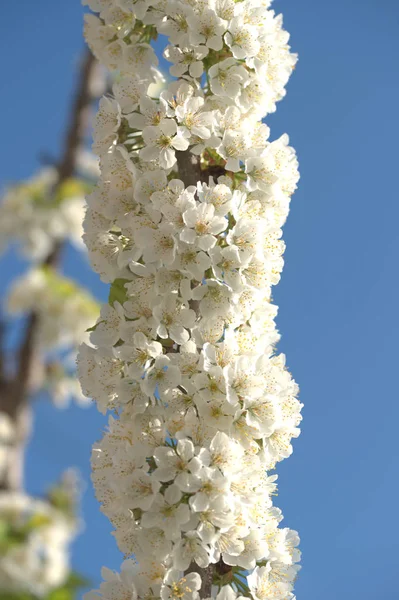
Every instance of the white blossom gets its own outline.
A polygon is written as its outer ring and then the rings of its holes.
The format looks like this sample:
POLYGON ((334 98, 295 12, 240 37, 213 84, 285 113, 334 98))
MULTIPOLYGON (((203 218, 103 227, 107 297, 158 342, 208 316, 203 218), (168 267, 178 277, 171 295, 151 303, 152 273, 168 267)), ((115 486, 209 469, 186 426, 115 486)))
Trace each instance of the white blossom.
POLYGON ((146 145, 140 152, 140 157, 146 161, 158 160, 161 167, 167 169, 173 167, 176 161, 175 154, 175 150, 183 151, 187 149, 189 144, 181 128, 178 128, 175 121, 171 119, 166 119, 160 122, 159 126, 147 126, 143 131, 143 138, 146 145))
POLYGON ((209 70, 210 86, 213 93, 218 96, 225 96, 233 100, 238 97, 243 86, 245 85, 249 78, 248 73, 244 67, 237 63, 237 61, 233 58, 228 58, 223 61, 212 66, 209 70))
POLYGON ((175 570, 170 570, 167 575, 164 581, 164 584, 161 589, 161 600, 193 600, 199 597, 198 592, 201 585, 201 577, 196 573, 191 573, 181 577, 179 571, 175 570))

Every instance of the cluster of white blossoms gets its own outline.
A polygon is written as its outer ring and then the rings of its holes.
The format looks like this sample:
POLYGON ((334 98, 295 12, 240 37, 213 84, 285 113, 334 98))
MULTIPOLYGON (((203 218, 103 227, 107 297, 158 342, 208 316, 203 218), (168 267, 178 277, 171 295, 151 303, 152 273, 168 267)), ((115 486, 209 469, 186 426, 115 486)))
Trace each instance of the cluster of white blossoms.
POLYGON ((52 251, 54 244, 68 240, 78 247, 81 248, 82 222, 84 211, 84 200, 85 188, 79 180, 68 180, 60 188, 54 196, 54 189, 57 183, 57 170, 53 168, 45 168, 29 180, 21 184, 10 187, 3 196, 0 206, 0 225, 1 251, 10 243, 17 242, 25 256, 30 260, 41 261, 52 251))
POLYGON ((35 341, 41 354, 52 355, 52 359, 45 366, 45 372, 35 369, 36 380, 40 383, 44 382, 53 402, 59 406, 65 406, 71 397, 83 404, 88 404, 74 375, 77 346, 88 337, 84 333, 98 315, 99 307, 91 295, 71 280, 57 273, 55 269, 44 265, 62 243, 69 241, 79 250, 84 251, 85 247, 82 241, 82 224, 85 208, 85 194, 93 188, 90 182, 98 178, 98 160, 90 153, 79 151, 77 165, 81 177, 65 179, 60 185, 56 168, 46 168, 24 183, 12 186, 5 193, 0 204, 0 232, 2 251, 12 244, 17 244, 23 255, 33 264, 27 272, 13 281, 6 298, 6 308, 11 315, 19 315, 23 313, 34 313, 39 316, 39 325, 35 341), (55 361, 55 351, 59 355, 55 361))
POLYGON ((95 14, 86 15, 86 38, 95 55, 110 69, 120 71, 111 96, 102 98, 94 125, 94 149, 100 157, 101 181, 88 199, 84 238, 93 268, 111 285, 110 298, 91 334, 91 345, 82 346, 78 362, 83 393, 94 398, 102 413, 112 409, 108 430, 93 450, 93 481, 103 511, 113 523, 119 549, 132 559, 125 562, 120 575, 104 570, 105 582, 86 599, 126 600, 131 599, 194 600, 205 595, 228 600, 244 595, 259 600, 291 600, 299 557, 297 532, 279 526, 283 515, 272 503, 277 477, 268 472, 292 452, 291 439, 298 436, 301 406, 297 398, 298 388, 275 349, 279 336, 274 324, 277 308, 271 302, 271 287, 278 283, 283 265, 282 229, 299 176, 296 157, 286 135, 270 143, 268 126, 260 121, 282 97, 296 58, 289 50, 287 34, 266 0, 86 0, 95 14), (147 93, 157 59, 150 42, 159 34, 169 38, 163 55, 172 63, 171 74, 176 78, 156 100, 147 93))
MULTIPOLYGON (((3 491, 0 495, 0 525, 1 529, 0 550, 0 588, 3 593, 28 593, 38 597, 46 596, 53 590, 64 584, 70 571, 69 556, 69 547, 78 530, 78 523, 72 515, 67 515, 49 500, 34 498, 23 493, 3 491)), ((76 492, 76 486, 71 487, 71 475, 67 472, 62 483, 58 488, 58 494, 64 493, 64 500, 76 501, 72 497, 76 492)))
POLYGON ((7 309, 12 314, 19 314, 34 311, 39 313, 39 329, 37 340, 39 346, 48 350, 52 350, 73 345, 76 346, 80 344, 85 336, 85 331, 92 325, 93 319, 98 316, 98 304, 89 293, 82 289, 70 279, 59 274, 50 267, 41 267, 32 269, 14 281, 9 291, 7 299, 7 309))
POLYGON ((77 349, 81 343, 88 339, 88 333, 85 333, 99 314, 99 305, 91 295, 68 278, 61 275, 49 267, 35 267, 14 281, 8 293, 6 306, 10 314, 35 313, 38 317, 38 328, 35 338, 38 352, 48 357, 45 363, 45 373, 35 373, 37 381, 40 385, 43 379, 52 400, 57 406, 64 406, 72 396, 78 403, 87 404, 87 400, 82 394, 77 380, 74 374, 77 349))

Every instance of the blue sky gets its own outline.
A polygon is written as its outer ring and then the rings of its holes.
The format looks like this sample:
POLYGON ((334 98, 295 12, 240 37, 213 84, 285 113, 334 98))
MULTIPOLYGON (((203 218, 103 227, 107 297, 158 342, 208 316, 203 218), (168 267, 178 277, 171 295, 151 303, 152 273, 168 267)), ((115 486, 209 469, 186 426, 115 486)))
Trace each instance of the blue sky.
MULTIPOLYGON (((274 296, 280 308, 278 324, 283 336, 280 346, 301 389, 301 399, 305 404, 302 435, 295 443, 294 455, 279 466, 280 493, 276 501, 285 514, 285 524, 300 531, 304 565, 296 588, 298 600, 339 600, 394 598, 397 584, 396 568, 399 548, 398 477, 398 428, 399 410, 397 388, 398 295, 397 264, 399 247, 397 186, 399 82, 396 75, 399 56, 399 5, 396 0, 277 1, 274 8, 283 12, 293 48, 301 58, 288 88, 288 94, 268 121, 274 138, 287 131, 298 152, 302 176, 284 235, 287 244, 285 272, 274 296)), ((82 10, 78 1, 22 0, 3 3, 0 9, 0 52, 3 57, 1 111, 2 154, 0 176, 2 182, 28 177, 37 167, 41 150, 58 156, 77 58, 82 47, 81 30, 82 10)), ((105 421, 96 411, 73 408, 61 413, 41 403, 37 404, 35 437, 28 452, 27 479, 30 491, 40 491, 67 465, 77 465, 88 479, 90 445, 100 434, 105 421)), ((98 584, 102 564, 116 569, 121 558, 88 484, 83 506, 86 529, 74 546, 73 565, 98 584)), ((106 293, 83 259, 68 251, 64 261, 65 271, 86 282, 97 295, 106 293)), ((2 286, 24 266, 9 254, 0 262, 2 286)))

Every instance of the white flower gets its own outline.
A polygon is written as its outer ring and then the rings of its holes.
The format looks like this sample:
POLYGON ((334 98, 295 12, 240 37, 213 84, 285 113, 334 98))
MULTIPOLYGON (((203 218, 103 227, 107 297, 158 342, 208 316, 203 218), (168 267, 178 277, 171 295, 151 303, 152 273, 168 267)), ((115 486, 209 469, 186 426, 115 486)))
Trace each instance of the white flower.
POLYGON ((143 131, 143 138, 146 145, 140 152, 140 158, 146 161, 158 160, 161 167, 167 169, 173 167, 176 161, 175 150, 182 151, 186 150, 189 146, 189 142, 183 135, 182 131, 177 126, 175 121, 171 119, 165 119, 157 126, 148 126, 143 131))
POLYGON ((220 18, 224 20, 229 21, 233 18, 236 12, 236 3, 232 0, 215 0, 214 4, 214 8, 216 13, 220 18))
POLYGON ((172 292, 164 297, 161 303, 153 308, 153 315, 156 322, 156 332, 159 337, 166 339, 169 337, 178 344, 183 344, 188 341, 189 337, 188 329, 193 327, 196 317, 195 312, 183 306, 178 300, 176 294, 172 292))
POLYGON ((241 163, 249 155, 251 154, 250 147, 251 147, 250 140, 248 136, 248 132, 232 130, 225 130, 221 143, 217 148, 218 153, 226 160, 225 169, 228 171, 237 172, 241 170, 241 163))
POLYGON ((137 19, 143 20, 149 7, 148 0, 118 0, 117 4, 123 9, 134 14, 137 19))
POLYGON ((155 360, 154 364, 148 371, 145 379, 142 384, 144 392, 149 395, 153 395, 157 389, 160 394, 161 394, 176 387, 180 384, 181 375, 178 367, 172 365, 169 357, 165 356, 158 356, 155 360))
POLYGON ((189 244, 197 244, 201 250, 207 251, 215 245, 217 240, 215 236, 225 230, 228 224, 225 218, 221 217, 215 216, 215 207, 211 204, 201 203, 194 208, 190 208, 183 213, 183 219, 186 226, 182 231, 180 235, 181 240, 189 244))
POLYGON ((7 244, 16 241, 22 254, 34 262, 43 261, 50 254, 54 244, 69 240, 73 243, 78 250, 83 249, 81 241, 84 209, 84 183, 76 179, 64 183, 57 192, 56 184, 57 180, 57 171, 52 168, 46 168, 25 182, 11 187, 5 191, 0 207, 0 235, 1 239, 0 252, 4 250, 7 244))
MULTIPOLYGON (((115 36, 113 36, 108 44, 104 45, 98 53, 97 53, 101 61, 111 70, 116 70, 122 68, 124 64, 124 54, 125 46, 121 39, 115 39, 115 36)), ((113 32, 113 27, 105 26, 108 36, 113 32)))
POLYGON ((215 468, 210 468, 204 467, 198 474, 199 481, 196 492, 190 497, 189 502, 191 508, 196 512, 202 512, 207 510, 212 504, 212 502, 220 496, 224 496, 227 492, 229 487, 229 481, 225 476, 221 474, 219 470, 215 468))
POLYGON ((216 280, 208 279, 203 285, 196 287, 193 291, 193 298, 200 301, 199 306, 202 316, 205 317, 226 316, 234 299, 233 295, 229 287, 220 283, 216 280))
POLYGON ((194 194, 195 190, 194 186, 191 186, 185 190, 183 183, 179 180, 173 180, 168 184, 168 188, 163 192, 159 192, 152 195, 151 200, 154 207, 161 212, 167 222, 173 226, 176 232, 180 230, 183 224, 183 213, 190 208, 195 207, 194 194))
POLYGON ((242 448, 236 441, 232 439, 224 432, 218 432, 212 440, 209 449, 209 458, 210 466, 217 467, 224 473, 228 474, 236 469, 242 460, 244 452, 242 448))
POLYGON ((114 100, 105 96, 101 98, 98 111, 95 118, 93 130, 94 142, 93 148, 96 153, 100 154, 108 149, 117 139, 117 133, 121 123, 121 110, 119 104, 114 100))
POLYGON ((193 531, 187 531, 174 549, 174 567, 180 571, 184 571, 187 570, 191 563, 195 562, 199 567, 204 568, 208 567, 210 560, 208 547, 203 543, 197 532, 193 531))
POLYGON ((290 195, 295 191, 297 182, 299 178, 296 158, 293 149, 288 146, 288 136, 285 135, 267 146, 260 157, 250 158, 246 161, 246 171, 249 178, 249 189, 253 190, 258 188, 267 192, 272 192, 275 187, 281 189, 286 193, 290 195))
POLYGON ((233 246, 228 246, 222 249, 218 246, 210 250, 209 253, 212 259, 212 267, 215 277, 229 286, 235 291, 240 292, 244 283, 239 269, 243 266, 243 262, 237 247, 233 246))
POLYGON ((249 589, 256 600, 268 600, 271 598, 278 600, 287 600, 292 589, 292 585, 290 581, 276 582, 270 579, 271 566, 269 562, 265 567, 256 567, 252 573, 247 577, 249 589))
POLYGON ((207 372, 203 372, 198 374, 193 377, 193 382, 196 388, 200 393, 202 398, 206 401, 210 401, 214 398, 220 401, 222 403, 225 397, 226 387, 225 379, 223 375, 223 371, 219 366, 215 366, 208 369, 207 372))
POLYGON ((140 79, 136 77, 126 74, 123 78, 116 81, 113 85, 113 93, 122 110, 122 112, 128 114, 137 109, 141 98, 147 89, 148 85, 144 79, 140 79))
POLYGON ((223 184, 219 184, 215 185, 211 179, 208 186, 206 183, 198 183, 197 188, 197 194, 200 201, 207 204, 213 204, 215 211, 215 215, 220 216, 224 216, 231 211, 233 203, 233 193, 227 185, 223 184))
POLYGON ((267 458, 267 464, 271 467, 275 465, 275 463, 289 457, 293 451, 291 443, 292 438, 298 437, 300 430, 295 427, 285 427, 283 426, 274 430, 271 435, 264 438, 264 444, 265 454, 267 458))
POLYGON ((260 46, 260 41, 259 43, 256 27, 244 25, 240 16, 239 16, 232 19, 229 24, 228 32, 226 33, 224 38, 227 44, 231 49, 233 56, 237 59, 242 59, 254 56, 259 52, 260 46))
POLYGON ((265 386, 265 382, 261 374, 256 373, 252 366, 253 361, 244 357, 240 357, 231 365, 224 367, 224 375, 226 380, 227 400, 233 405, 238 403, 242 404, 247 399, 253 400, 261 397, 265 386))
POLYGON ((244 550, 244 543, 241 538, 240 532, 237 527, 231 527, 227 530, 221 530, 218 535, 215 541, 215 547, 221 554, 223 560, 225 555, 228 556, 239 556, 244 550))
POLYGON ((202 45, 191 45, 188 47, 183 47, 169 46, 164 50, 164 55, 167 60, 174 63, 170 68, 171 75, 175 77, 180 77, 188 72, 191 77, 198 78, 202 76, 203 72, 203 59, 209 52, 209 47, 202 45))
POLYGON ((182 493, 176 485, 172 484, 166 490, 164 494, 157 494, 149 512, 145 512, 141 519, 141 523, 144 528, 160 527, 163 530, 167 539, 176 540, 180 539, 180 531, 183 525, 189 521, 190 517, 190 511, 188 505, 181 502, 182 493))
POLYGON ((134 43, 129 45, 123 44, 123 61, 120 61, 118 52, 118 61, 120 66, 123 66, 123 70, 135 74, 140 77, 147 77, 152 66, 156 66, 158 64, 158 60, 152 47, 144 43, 134 43))
POLYGON ((97 600, 101 598, 104 600, 137 600, 138 595, 135 583, 134 571, 132 569, 129 561, 125 561, 122 566, 120 575, 107 568, 103 567, 101 574, 104 580, 101 584, 99 589, 89 592, 84 595, 84 600, 97 600))
POLYGON ((182 383, 188 391, 191 387, 190 379, 201 370, 201 366, 199 363, 200 359, 200 355, 198 354, 196 345, 194 341, 191 340, 181 346, 179 353, 171 358, 178 364, 182 377, 182 383))
POLYGON ((253 529, 249 534, 242 539, 244 546, 243 552, 238 555, 230 555, 227 553, 223 553, 223 558, 226 563, 232 565, 237 565, 247 570, 255 569, 256 565, 256 562, 267 558, 269 554, 267 539, 267 535, 260 529, 253 529))
POLYGON ((100 162, 100 166, 102 174, 102 180, 110 184, 113 188, 119 192, 127 192, 131 193, 133 188, 136 171, 132 162, 126 150, 123 146, 119 145, 111 148, 111 149, 108 153, 101 156, 100 162))
POLYGON ((184 46, 189 42, 188 35, 188 18, 194 14, 192 7, 187 3, 177 2, 173 1, 168 3, 167 8, 167 19, 163 20, 158 27, 158 32, 167 36, 172 44, 180 46, 184 46))
POLYGON ((90 337, 92 344, 107 346, 113 346, 117 343, 121 336, 121 326, 124 321, 124 314, 122 306, 119 302, 115 302, 114 306, 104 305, 101 309, 100 316, 90 337))
POLYGON ((170 266, 173 262, 176 255, 176 239, 173 237, 174 229, 173 225, 165 224, 157 229, 152 223, 152 227, 148 227, 144 226, 138 229, 135 238, 136 243, 143 249, 143 258, 146 263, 156 263, 160 261, 165 265, 170 266))
POLYGON ((262 237, 262 223, 244 218, 238 220, 236 224, 229 232, 226 238, 227 243, 231 246, 237 247, 240 252, 241 260, 246 260, 256 253, 257 249, 259 248, 262 237))
POLYGON ((255 397, 247 398, 244 404, 246 411, 246 420, 249 426, 259 428, 260 432, 263 436, 270 436, 272 433, 278 422, 279 414, 279 409, 278 402, 273 396, 267 397, 255 397))
POLYGON ((207 424, 210 427, 220 431, 229 431, 236 410, 227 401, 221 401, 217 394, 211 396, 210 398, 206 399, 200 394, 195 397, 195 402, 199 415, 207 424))
POLYGON ((140 97, 139 112, 134 112, 129 115, 128 120, 130 127, 134 129, 141 130, 148 126, 158 126, 166 116, 166 110, 162 104, 153 100, 145 95, 140 97))
POLYGON ((157 342, 148 342, 147 338, 142 332, 138 331, 133 336, 132 344, 125 344, 117 348, 117 355, 125 360, 129 364, 125 372, 128 376, 138 380, 141 378, 145 369, 150 363, 154 359, 162 353, 162 345, 157 342))
POLYGON ((213 121, 213 113, 204 109, 204 99, 200 97, 189 97, 185 102, 183 106, 177 106, 175 112, 177 119, 181 126, 187 129, 190 134, 202 139, 209 139, 211 135, 211 128, 213 121))
MULTIPOLYGON (((224 585, 219 592, 216 597, 217 600, 236 600, 237 596, 237 594, 232 588, 230 585, 224 585)), ((230 0, 220 0, 220 2, 227 2, 230 0)))
POLYGON ((229 58, 212 66, 209 70, 210 86, 213 93, 219 96, 226 96, 229 98, 234 99, 239 96, 242 87, 248 80, 249 76, 247 70, 242 66, 238 64, 234 58, 229 58))
POLYGON ((220 19, 212 9, 206 9, 201 11, 201 15, 190 16, 187 20, 191 29, 190 34, 190 41, 194 44, 204 44, 213 50, 221 50, 223 46, 223 41, 222 36, 226 29, 226 25, 222 19, 220 19))
POLYGON ((184 183, 179 179, 172 179, 159 190, 154 192, 151 196, 151 201, 155 208, 167 217, 170 214, 164 211, 172 208, 181 209, 189 205, 194 205, 194 198, 195 188, 192 186, 185 188, 184 183))
POLYGON ((194 456, 194 446, 190 439, 180 439, 177 443, 176 449, 168 447, 160 447, 155 450, 154 456, 157 468, 154 474, 155 478, 160 481, 165 482, 173 481, 183 491, 190 491, 191 488, 195 481, 194 476, 200 471, 202 464, 199 458, 194 456))
MULTIPOLYGON (((18 540, 7 544, 7 551, 3 554, 1 564, 1 574, 3 590, 3 596, 9 592, 21 596, 30 594, 39 597, 44 597, 52 593, 54 589, 62 586, 68 576, 69 568, 69 556, 68 547, 76 533, 76 522, 74 518, 67 518, 63 512, 46 500, 40 500, 21 493, 10 491, 3 491, 0 500, 0 517, 2 521, 7 523, 10 531, 19 533, 18 540)), ((63 479, 58 485, 69 501, 73 502, 76 491, 63 479)))
MULTIPOLYGON (((234 516, 230 510, 226 502, 226 498, 219 494, 209 505, 206 511, 201 513, 201 518, 197 530, 204 543, 215 545, 218 538, 218 531, 222 530, 227 531, 233 526, 234 520, 234 516)), ((217 557, 220 556, 217 551, 215 553, 217 557)))
POLYGON ((145 470, 140 469, 133 472, 132 476, 129 478, 129 482, 127 494, 129 509, 140 508, 143 510, 150 510, 160 486, 160 484, 154 478, 147 474, 145 470))
POLYGON ((180 571, 174 570, 170 570, 165 578, 161 591, 161 600, 194 600, 199 597, 198 591, 201 586, 201 579, 200 575, 196 573, 192 573, 182 576, 181 576, 180 571))
POLYGON ((211 260, 209 255, 192 244, 187 244, 183 242, 179 242, 177 248, 176 257, 171 267, 179 269, 182 272, 195 280, 200 282, 204 278, 205 272, 211 265, 211 260))

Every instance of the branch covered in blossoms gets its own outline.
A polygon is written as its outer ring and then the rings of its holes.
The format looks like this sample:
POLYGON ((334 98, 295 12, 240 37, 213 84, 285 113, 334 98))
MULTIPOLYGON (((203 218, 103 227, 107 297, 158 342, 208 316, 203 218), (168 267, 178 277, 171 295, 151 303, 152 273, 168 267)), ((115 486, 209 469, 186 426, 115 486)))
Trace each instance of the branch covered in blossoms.
POLYGON ((278 309, 271 302, 271 287, 279 282, 283 261, 282 229, 299 176, 296 157, 286 135, 269 142, 269 128, 261 121, 285 94, 285 86, 296 61, 288 46, 288 34, 266 0, 86 0, 95 14, 86 15, 85 37, 98 60, 119 74, 111 96, 102 98, 94 127, 94 148, 100 158, 101 180, 88 199, 84 238, 93 267, 110 287, 110 296, 91 334, 91 344, 82 346, 78 362, 83 393, 96 399, 100 412, 113 411, 106 434, 92 449, 93 481, 103 511, 111 520, 119 549, 128 556, 119 575, 106 570, 100 589, 89 593, 85 600, 120 600, 142 598, 169 600, 195 600, 212 596, 224 600, 245 596, 260 600, 291 600, 299 557, 297 532, 279 526, 283 515, 272 503, 277 476, 268 472, 292 452, 291 440, 299 435, 300 409, 297 386, 275 348, 279 338, 274 321, 278 309), (170 71, 174 79, 156 99, 150 92, 158 59, 151 43, 159 35, 168 37, 164 55, 172 64, 170 71))

